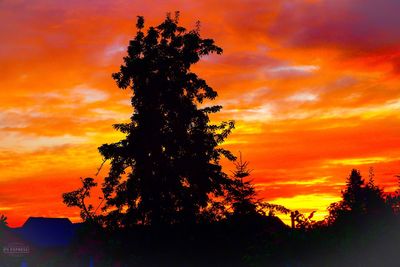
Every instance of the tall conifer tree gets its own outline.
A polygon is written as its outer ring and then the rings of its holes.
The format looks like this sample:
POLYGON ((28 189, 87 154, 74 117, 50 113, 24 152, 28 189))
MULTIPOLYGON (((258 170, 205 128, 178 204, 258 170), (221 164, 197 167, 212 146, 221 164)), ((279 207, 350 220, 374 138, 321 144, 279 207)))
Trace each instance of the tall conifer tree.
POLYGON ((214 53, 221 54, 223 49, 215 45, 213 39, 204 39, 200 37, 199 28, 189 31, 178 25, 179 13, 175 13, 175 19, 168 15, 163 23, 156 27, 151 27, 144 31, 144 17, 138 17, 136 37, 129 44, 126 56, 119 72, 112 74, 119 88, 132 90, 131 100, 133 112, 129 123, 115 124, 114 128, 127 135, 124 139, 116 143, 102 145, 99 150, 104 159, 111 161, 111 167, 102 188, 105 198, 105 221, 124 226, 135 224, 165 224, 195 222, 201 217, 202 213, 212 202, 212 196, 221 196, 230 181, 227 175, 223 172, 219 162, 222 154, 230 160, 236 159, 229 151, 219 147, 234 127, 234 121, 223 122, 218 125, 210 124, 209 114, 219 112, 222 106, 199 107, 206 100, 213 100, 218 94, 206 82, 191 71, 191 66, 199 61, 201 57, 214 53))

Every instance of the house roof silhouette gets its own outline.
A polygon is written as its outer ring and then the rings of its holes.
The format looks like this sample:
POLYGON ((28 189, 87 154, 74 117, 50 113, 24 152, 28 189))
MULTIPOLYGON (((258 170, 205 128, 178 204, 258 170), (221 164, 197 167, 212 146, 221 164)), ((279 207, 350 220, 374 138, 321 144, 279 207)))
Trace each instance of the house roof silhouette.
POLYGON ((34 217, 29 217, 22 227, 13 229, 14 232, 18 234, 21 238, 34 245, 40 247, 51 247, 66 246, 71 242, 78 224, 74 224, 67 218, 56 218, 34 217))

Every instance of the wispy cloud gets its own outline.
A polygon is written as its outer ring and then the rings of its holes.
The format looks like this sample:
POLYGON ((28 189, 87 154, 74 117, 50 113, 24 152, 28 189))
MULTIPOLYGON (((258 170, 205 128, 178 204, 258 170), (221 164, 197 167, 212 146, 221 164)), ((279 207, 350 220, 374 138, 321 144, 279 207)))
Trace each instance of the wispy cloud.
POLYGON ((313 93, 309 92, 299 92, 292 95, 287 98, 288 101, 307 102, 310 102, 317 101, 319 98, 318 94, 313 93))
POLYGON ((108 99, 108 94, 104 91, 88 87, 89 86, 84 85, 80 85, 72 89, 70 94, 72 97, 76 97, 79 99, 84 103, 91 103, 101 101, 108 99))
POLYGON ((266 74, 271 77, 275 77, 286 78, 300 76, 307 76, 319 70, 319 66, 311 65, 300 65, 296 66, 282 66, 266 69, 266 74))
POLYGON ((366 158, 352 158, 342 159, 328 160, 326 164, 341 165, 351 166, 355 167, 359 165, 368 165, 392 161, 397 161, 400 159, 398 158, 376 157, 368 157, 366 158))

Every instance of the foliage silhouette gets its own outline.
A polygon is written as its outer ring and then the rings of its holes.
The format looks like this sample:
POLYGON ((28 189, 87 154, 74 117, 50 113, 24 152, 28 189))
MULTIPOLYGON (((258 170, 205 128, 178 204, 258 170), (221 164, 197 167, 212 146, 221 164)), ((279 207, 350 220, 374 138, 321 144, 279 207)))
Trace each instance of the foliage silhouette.
POLYGON ((318 222, 314 220, 313 219, 314 215, 316 211, 313 211, 307 216, 301 213, 297 210, 291 213, 292 228, 295 228, 304 230, 308 230, 312 229, 318 225, 318 222))
MULTIPOLYGON (((164 22, 156 27, 150 27, 145 33, 143 17, 137 17, 137 33, 134 39, 129 42, 128 53, 118 72, 112 75, 120 89, 132 89, 131 101, 133 110, 130 123, 115 124, 113 128, 126 134, 126 138, 116 143, 102 145, 99 150, 104 159, 111 162, 111 168, 101 187, 106 201, 103 210, 104 214, 100 219, 106 224, 113 227, 130 226, 137 224, 152 224, 191 223, 198 222, 204 215, 213 213, 214 199, 223 196, 231 181, 223 171, 219 162, 222 155, 233 161, 235 155, 219 146, 234 128, 234 121, 225 121, 218 125, 210 124, 209 114, 219 112, 222 106, 212 106, 200 107, 205 100, 213 100, 218 94, 206 82, 191 71, 191 66, 199 61, 201 57, 214 53, 221 54, 223 50, 214 44, 214 40, 201 38, 199 28, 189 31, 179 25, 179 12, 172 18, 168 14, 164 22)), ((63 199, 68 205, 84 208, 82 201, 63 199)), ((85 218, 90 217, 90 210, 82 212, 85 218)), ((69 193, 65 197, 80 197, 69 193)), ((74 193, 82 194, 85 190, 74 193)))
POLYGON ((328 224, 339 223, 358 223, 365 220, 367 218, 378 218, 382 216, 384 217, 391 213, 391 208, 386 199, 383 190, 379 187, 375 185, 373 173, 370 173, 370 179, 366 184, 359 171, 353 168, 347 180, 345 189, 342 193, 342 200, 336 203, 332 203, 328 208, 329 214, 327 221, 328 224))
POLYGON ((78 207, 80 210, 80 214, 81 218, 85 221, 93 221, 96 217, 95 212, 92 205, 85 203, 85 199, 90 198, 90 190, 97 185, 93 178, 88 177, 83 180, 81 177, 82 187, 74 191, 62 194, 64 204, 65 203, 68 207, 78 207))
POLYGON ((398 189, 394 192, 391 194, 387 194, 386 197, 386 203, 391 207, 392 211, 395 215, 400 215, 400 175, 396 175, 396 177, 398 181, 398 189))
POLYGON ((235 168, 233 172, 233 181, 229 189, 227 196, 227 201, 232 207, 233 216, 242 216, 251 215, 256 213, 257 206, 256 201, 256 193, 255 189, 250 180, 244 181, 249 176, 251 172, 248 168, 249 161, 243 161, 241 151, 240 154, 239 159, 234 162, 235 168))
POLYGON ((329 209, 330 215, 323 221, 313 221, 313 211, 308 217, 296 211, 291 214, 296 223, 294 228, 290 231, 283 231, 278 234, 277 241, 265 240, 250 251, 246 257, 249 266, 373 266, 398 266, 398 248, 400 244, 400 217, 396 210, 398 206, 397 198, 399 191, 394 194, 386 193, 379 186, 375 185, 373 171, 370 175, 368 182, 364 181, 359 171, 353 169, 347 179, 346 187, 342 192, 342 200, 336 203, 332 203, 329 209))
POLYGON ((249 162, 247 161, 243 161, 241 152, 239 152, 239 158, 234 162, 235 170, 231 171, 233 175, 231 184, 228 190, 225 206, 229 206, 232 214, 229 214, 235 217, 251 216, 252 215, 273 216, 277 213, 289 214, 290 210, 281 205, 272 204, 266 202, 261 199, 257 199, 257 193, 253 184, 252 185, 252 180, 245 180, 249 177, 252 170, 248 168, 249 162))

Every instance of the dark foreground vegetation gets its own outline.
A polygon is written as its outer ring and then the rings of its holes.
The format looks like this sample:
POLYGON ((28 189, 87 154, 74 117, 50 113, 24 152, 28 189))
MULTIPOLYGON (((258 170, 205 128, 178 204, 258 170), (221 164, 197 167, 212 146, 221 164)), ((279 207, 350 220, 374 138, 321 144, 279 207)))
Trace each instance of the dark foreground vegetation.
MULTIPOLYGON (((218 94, 206 82, 191 71, 191 65, 197 63, 201 57, 222 52, 212 39, 201 39, 199 23, 194 30, 189 31, 178 25, 179 13, 173 18, 169 15, 162 24, 145 30, 144 18, 138 17, 136 36, 130 41, 124 63, 113 76, 119 88, 132 90, 131 100, 133 112, 129 122, 113 125, 127 137, 118 142, 102 145, 99 150, 105 162, 110 163, 110 170, 101 184, 102 195, 98 204, 90 199, 91 189, 97 185, 96 179, 89 177, 82 180, 82 187, 62 195, 66 206, 79 208, 84 222, 74 228, 73 239, 67 244, 49 247, 31 245, 33 250, 27 255, 18 255, 13 258, 3 253, 0 266, 101 266, 398 266, 398 250, 400 246, 399 211, 400 192, 386 193, 374 183, 373 173, 366 182, 357 170, 351 170, 340 202, 334 203, 328 208, 329 214, 325 220, 317 222, 313 220, 313 213, 304 215, 281 206, 268 203, 258 198, 250 177, 248 163, 220 146, 235 127, 233 120, 211 125, 209 115, 220 111, 222 106, 206 106, 205 101, 214 99, 218 94), (224 173, 220 164, 221 156, 231 160, 235 167, 231 175, 224 173), (292 227, 286 225, 277 217, 278 213, 291 215, 292 227)), ((16 232, 6 227, 6 219, 2 218, 3 223, 0 231, 2 246, 7 245, 8 240, 22 238, 13 236, 16 232)))
MULTIPOLYGON (((86 242, 90 245, 95 239, 103 250, 98 254, 98 263, 113 262, 118 259, 130 266, 323 266, 398 266, 398 250, 400 246, 400 224, 399 203, 400 195, 398 191, 391 194, 384 193, 382 189, 375 185, 372 176, 366 182, 357 170, 352 170, 347 180, 346 187, 342 192, 342 200, 329 206, 329 215, 322 221, 314 221, 311 216, 292 212, 293 222, 292 228, 286 225, 272 212, 265 214, 255 211, 245 214, 229 213, 224 219, 206 223, 162 225, 164 226, 137 225, 131 228, 106 231, 101 227, 96 230, 87 224, 82 230, 81 235, 86 241, 77 241, 76 246, 79 247, 86 242)), ((100 252, 96 246, 93 252, 100 252)))
MULTIPOLYGON (((109 230, 87 222, 79 226, 72 241, 67 246, 53 247, 36 247, 31 245, 31 251, 29 255, 13 257, 3 254, 0 258, 0 266, 115 266, 398 266, 398 252, 400 241, 399 215, 392 214, 382 217, 369 214, 355 215, 350 211, 347 216, 346 223, 334 222, 328 225, 327 221, 312 223, 303 228, 299 226, 293 229, 281 222, 278 217, 257 215, 225 219, 217 222, 188 225, 171 225, 155 226, 139 225, 124 229, 109 230), (20 265, 23 261, 27 265, 20 265)), ((10 230, 3 227, 0 231, 2 245, 4 245, 10 230)))

